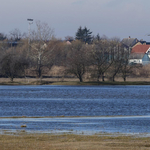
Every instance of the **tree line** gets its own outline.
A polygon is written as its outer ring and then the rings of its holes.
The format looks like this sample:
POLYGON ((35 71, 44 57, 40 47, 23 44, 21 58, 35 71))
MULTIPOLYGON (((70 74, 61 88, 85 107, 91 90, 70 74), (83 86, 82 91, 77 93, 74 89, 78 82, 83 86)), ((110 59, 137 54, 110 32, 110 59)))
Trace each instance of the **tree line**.
POLYGON ((129 56, 129 49, 123 46, 118 38, 109 39, 106 37, 100 37, 98 33, 96 36, 92 36, 92 32, 86 27, 85 28, 79 27, 76 33, 75 39, 69 36, 66 39, 72 42, 68 43, 54 37, 54 30, 48 26, 48 24, 38 21, 36 24, 37 29, 31 31, 30 38, 16 29, 11 32, 11 38, 8 39, 4 34, 0 33, 0 77, 9 77, 12 82, 14 78, 19 77, 33 76, 36 77, 41 78, 54 66, 60 66, 64 68, 64 75, 74 76, 78 78, 81 83, 86 75, 90 79, 98 81, 105 81, 106 78, 112 81, 115 81, 116 76, 122 77, 124 81, 126 81, 126 77, 134 73, 135 66, 137 69, 137 66, 130 65, 128 64, 129 56), (13 41, 17 42, 16 45, 13 41))

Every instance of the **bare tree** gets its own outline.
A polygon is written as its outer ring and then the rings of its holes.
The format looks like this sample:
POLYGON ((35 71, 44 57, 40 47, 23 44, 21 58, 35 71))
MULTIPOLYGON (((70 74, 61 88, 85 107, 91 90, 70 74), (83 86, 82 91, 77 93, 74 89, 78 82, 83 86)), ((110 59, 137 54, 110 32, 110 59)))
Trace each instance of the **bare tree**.
POLYGON ((125 76, 126 78, 128 67, 127 69, 128 62, 127 55, 124 54, 126 54, 124 50, 124 47, 119 43, 115 41, 113 44, 113 52, 112 57, 113 61, 111 62, 113 62, 110 68, 109 69, 109 75, 111 80, 114 81, 115 81, 115 79, 116 75, 122 72, 123 77, 125 80, 125 76))
POLYGON ((132 72, 132 70, 134 66, 129 64, 129 49, 127 49, 124 47, 122 47, 121 51, 122 49, 122 63, 120 72, 121 72, 123 80, 126 81, 126 77, 130 75, 132 72))
POLYGON ((6 35, 5 35, 2 33, 0 33, 0 41, 3 41, 7 38, 6 35))
POLYGON ((1 52, 6 50, 7 49, 9 44, 8 43, 7 35, 6 35, 2 33, 0 33, 0 50, 1 52))
POLYGON ((86 72, 87 60, 88 45, 85 44, 80 41, 77 40, 72 43, 72 44, 68 46, 68 53, 66 61, 67 61, 66 64, 67 70, 66 68, 67 73, 74 74, 80 81, 81 83, 83 80, 83 76, 85 73, 86 72))
POLYGON ((100 77, 101 77, 103 82, 104 80, 105 75, 104 77, 104 75, 105 73, 111 65, 112 64, 111 53, 111 46, 109 41, 105 39, 106 40, 99 40, 98 42, 98 40, 94 43, 92 53, 91 51, 92 60, 91 62, 95 69, 94 74, 96 70, 96 74, 97 80, 98 82, 100 77))
POLYGON ((9 48, 9 44, 7 39, 6 39, 2 41, 0 41, 0 50, 1 52, 7 50, 9 48))
POLYGON ((19 41, 22 37, 23 36, 20 30, 16 28, 17 29, 15 29, 11 31, 10 32, 10 36, 9 34, 10 39, 12 39, 14 41, 19 41))
POLYGON ((20 53, 16 51, 15 53, 9 50, 10 51, 5 52, 5 55, 4 53, 0 60, 0 65, 1 63, 0 69, 1 75, 11 78, 10 79, 12 82, 14 78, 19 76, 24 75, 25 67, 26 69, 29 64, 28 61, 23 54, 20 53))
POLYGON ((36 24, 36 30, 34 30, 32 31, 31 42, 31 51, 29 53, 30 56, 34 62, 34 63, 36 67, 35 71, 36 71, 38 77, 41 78, 42 76, 42 72, 44 67, 48 67, 50 69, 52 65, 51 62, 52 57, 50 57, 50 54, 54 51, 55 47, 55 42, 51 43, 53 42, 51 41, 55 41, 54 37, 54 30, 49 27, 48 24, 44 23, 42 23, 39 21, 37 21, 36 24))

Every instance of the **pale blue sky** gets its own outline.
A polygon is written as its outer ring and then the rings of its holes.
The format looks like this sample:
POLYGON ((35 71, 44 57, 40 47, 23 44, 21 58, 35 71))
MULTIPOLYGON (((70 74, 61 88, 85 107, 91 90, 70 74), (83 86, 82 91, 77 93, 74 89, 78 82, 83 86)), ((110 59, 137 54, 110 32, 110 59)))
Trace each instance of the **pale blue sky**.
POLYGON ((150 0, 1 0, 0 11, 0 32, 9 34, 8 33, 16 28, 20 29, 23 32, 28 32, 28 27, 27 18, 34 18, 34 23, 31 27, 31 29, 35 29, 35 22, 37 20, 48 23, 50 27, 54 28, 56 37, 63 39, 66 36, 75 36, 76 31, 80 26, 84 27, 85 26, 92 31, 95 36, 99 32, 100 36, 105 35, 110 38, 116 36, 122 38, 130 36, 134 38, 142 39, 150 41, 150 36, 146 36, 146 34, 150 34, 150 0))

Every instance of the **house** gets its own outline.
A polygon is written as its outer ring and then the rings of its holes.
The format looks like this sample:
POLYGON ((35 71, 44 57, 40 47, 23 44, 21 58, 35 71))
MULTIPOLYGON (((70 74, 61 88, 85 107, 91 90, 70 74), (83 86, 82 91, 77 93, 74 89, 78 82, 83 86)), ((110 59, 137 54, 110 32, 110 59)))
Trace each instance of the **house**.
POLYGON ((121 42, 122 44, 129 48, 134 46, 135 44, 139 42, 140 41, 136 38, 132 38, 129 36, 128 38, 124 38, 121 42))
POLYGON ((137 45, 150 45, 150 42, 143 41, 142 39, 136 43, 132 48, 136 46, 137 45))
POLYGON ((130 63, 135 64, 142 64, 143 65, 150 64, 150 45, 137 45, 133 47, 129 57, 129 64, 132 64, 130 63))
POLYGON ((124 47, 125 51, 128 51, 128 56, 131 52, 132 48, 133 47, 140 41, 136 38, 132 38, 129 36, 128 38, 124 38, 121 42, 122 46, 124 47))

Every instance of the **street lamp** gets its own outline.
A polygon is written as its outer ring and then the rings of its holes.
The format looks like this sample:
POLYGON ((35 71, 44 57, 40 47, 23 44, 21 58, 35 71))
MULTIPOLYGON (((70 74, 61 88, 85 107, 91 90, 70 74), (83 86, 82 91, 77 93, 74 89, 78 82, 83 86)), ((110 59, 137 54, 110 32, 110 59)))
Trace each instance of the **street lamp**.
POLYGON ((29 53, 30 41, 30 27, 32 23, 33 25, 33 19, 27 19, 28 23, 28 51, 29 53))

